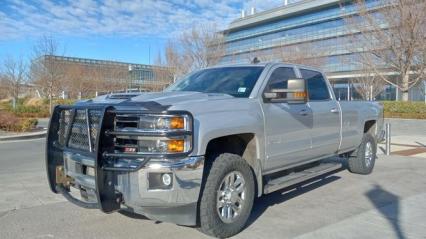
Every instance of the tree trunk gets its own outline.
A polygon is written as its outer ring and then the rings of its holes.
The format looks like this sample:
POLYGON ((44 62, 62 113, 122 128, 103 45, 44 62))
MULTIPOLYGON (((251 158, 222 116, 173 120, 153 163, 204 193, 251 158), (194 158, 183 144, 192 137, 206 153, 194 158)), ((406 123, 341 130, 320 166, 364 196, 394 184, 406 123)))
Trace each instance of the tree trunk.
POLYGON ((403 77, 401 93, 401 99, 404 103, 405 102, 409 100, 409 75, 407 72, 403 77))
POLYGON ((401 94, 401 99, 404 103, 405 102, 409 100, 409 92, 407 91, 402 91, 401 94))
POLYGON ((53 109, 52 104, 52 94, 50 94, 49 97, 49 112, 51 116, 52 114, 52 107, 53 109))
POLYGON ((17 101, 17 97, 13 97, 12 102, 12 108, 15 109, 16 109, 18 99, 17 101))

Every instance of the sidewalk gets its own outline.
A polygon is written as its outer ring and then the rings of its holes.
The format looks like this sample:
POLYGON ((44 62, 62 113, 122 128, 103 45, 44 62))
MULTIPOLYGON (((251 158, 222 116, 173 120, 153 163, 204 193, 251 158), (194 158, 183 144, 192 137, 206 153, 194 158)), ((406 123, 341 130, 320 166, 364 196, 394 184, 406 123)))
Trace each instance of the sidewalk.
MULTIPOLYGON (((426 120, 419 120, 397 119, 385 119, 385 122, 391 124, 391 155, 409 156, 426 158, 426 120)), ((383 143, 378 145, 378 154, 385 154, 385 143, 383 143)))
POLYGON ((300 236, 295 239, 334 238, 397 238, 401 239, 406 238, 425 238, 426 230, 422 222, 422 218, 426 217, 426 207, 423 202, 426 200, 426 193, 420 194, 405 198, 400 198, 390 193, 382 192, 385 196, 389 197, 390 203, 357 215, 354 215, 334 224, 331 224, 300 236))

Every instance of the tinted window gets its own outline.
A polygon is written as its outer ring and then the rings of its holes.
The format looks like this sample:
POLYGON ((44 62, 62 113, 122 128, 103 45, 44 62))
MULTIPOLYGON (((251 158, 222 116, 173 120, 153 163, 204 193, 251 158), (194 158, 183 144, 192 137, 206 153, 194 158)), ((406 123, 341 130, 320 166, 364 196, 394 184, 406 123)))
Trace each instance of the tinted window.
POLYGON ((307 80, 307 87, 309 98, 309 100, 326 100, 330 99, 330 96, 328 88, 324 78, 320 72, 308 70, 300 69, 303 78, 307 80))
POLYGON ((269 79, 268 85, 266 89, 268 92, 272 89, 286 89, 288 80, 296 78, 295 72, 294 72, 293 68, 285 67, 280 67, 282 68, 277 68, 271 75, 269 79))
POLYGON ((227 67, 207 69, 196 72, 187 76, 169 87, 166 91, 193 91, 205 93, 222 93, 231 95, 237 97, 249 97, 250 94, 255 84, 264 68, 256 66, 257 67, 227 67))

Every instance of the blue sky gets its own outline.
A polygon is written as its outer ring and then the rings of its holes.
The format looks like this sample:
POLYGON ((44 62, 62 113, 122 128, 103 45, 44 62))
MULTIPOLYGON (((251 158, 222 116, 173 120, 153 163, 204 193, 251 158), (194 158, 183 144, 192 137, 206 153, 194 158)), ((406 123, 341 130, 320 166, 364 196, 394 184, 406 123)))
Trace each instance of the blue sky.
POLYGON ((182 32, 197 24, 215 24, 221 29, 240 16, 241 9, 249 10, 253 5, 260 11, 276 7, 282 4, 283 0, 251 0, 247 1, 235 0, 177 0, 171 1, 159 0, 155 1, 141 0, 59 0, 55 1, 43 0, 0 0, 0 62, 6 55, 29 57, 35 42, 44 35, 52 36, 61 44, 61 48, 65 55, 98 59, 115 60, 138 63, 149 63, 149 49, 151 49, 151 64, 168 40, 175 38, 182 32))

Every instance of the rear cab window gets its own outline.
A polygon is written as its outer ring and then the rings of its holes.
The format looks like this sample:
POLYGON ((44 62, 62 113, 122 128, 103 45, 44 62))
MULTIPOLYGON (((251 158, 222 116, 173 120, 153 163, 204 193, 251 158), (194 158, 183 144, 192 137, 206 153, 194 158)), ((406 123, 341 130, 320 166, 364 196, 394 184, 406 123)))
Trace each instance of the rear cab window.
POLYGON ((308 95, 309 101, 322 101, 329 100, 332 98, 331 97, 328 86, 321 72, 310 70, 304 69, 300 69, 301 74, 304 79, 306 80, 308 95))

